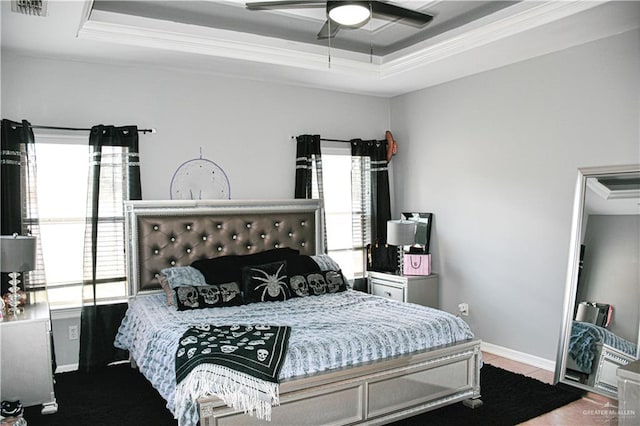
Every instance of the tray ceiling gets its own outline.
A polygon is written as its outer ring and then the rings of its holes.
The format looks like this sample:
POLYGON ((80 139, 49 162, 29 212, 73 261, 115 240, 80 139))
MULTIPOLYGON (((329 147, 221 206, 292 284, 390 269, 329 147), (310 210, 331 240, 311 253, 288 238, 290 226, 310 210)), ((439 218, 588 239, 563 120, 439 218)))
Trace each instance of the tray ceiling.
POLYGON ((315 39, 326 18, 324 9, 293 9, 273 11, 248 11, 242 1, 102 1, 49 1, 45 17, 12 13, 9 1, 2 2, 2 54, 21 54, 83 61, 182 69, 387 97, 405 93, 638 28, 640 21, 640 2, 577 1, 398 1, 393 4, 433 14, 433 21, 420 29, 402 22, 374 19, 360 28, 341 30, 332 41, 315 39))
MULTIPOLYGON (((96 0, 93 5, 93 11, 109 12, 148 18, 159 20, 246 33, 321 46, 329 46, 329 40, 317 40, 316 35, 327 19, 325 7, 301 8, 292 8, 264 11, 253 11, 245 9, 245 1, 122 1, 96 0)), ((342 29, 330 43, 333 48, 369 54, 372 50, 374 55, 383 56, 410 46, 491 14, 506 7, 513 5, 518 1, 397 1, 395 5, 431 14, 436 18, 430 23, 421 27, 416 27, 398 19, 392 20, 374 18, 359 28, 349 29, 342 29)), ((326 2, 318 2, 321 7, 326 2)))

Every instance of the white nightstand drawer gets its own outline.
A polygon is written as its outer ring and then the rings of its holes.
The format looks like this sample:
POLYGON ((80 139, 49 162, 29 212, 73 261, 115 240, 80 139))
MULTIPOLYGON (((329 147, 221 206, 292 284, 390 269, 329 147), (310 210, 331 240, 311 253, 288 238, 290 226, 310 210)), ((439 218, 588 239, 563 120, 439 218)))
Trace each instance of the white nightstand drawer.
POLYGON ((394 287, 378 283, 373 283, 372 288, 372 294, 395 300, 402 302, 404 301, 404 292, 403 288, 394 287))
POLYGON ((408 276, 378 272, 370 271, 367 274, 370 281, 370 290, 372 294, 403 302, 420 304, 426 306, 438 308, 439 304, 438 297, 438 274, 433 274, 426 276, 408 276))

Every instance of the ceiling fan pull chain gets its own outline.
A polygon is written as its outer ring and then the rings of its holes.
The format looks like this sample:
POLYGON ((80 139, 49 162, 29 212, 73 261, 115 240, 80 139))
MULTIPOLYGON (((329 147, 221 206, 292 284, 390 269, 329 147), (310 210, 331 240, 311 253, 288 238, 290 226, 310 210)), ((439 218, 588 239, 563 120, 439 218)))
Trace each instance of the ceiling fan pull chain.
POLYGON ((329 33, 328 42, 328 69, 331 69, 331 19, 329 18, 327 19, 328 29, 328 35, 329 33))
POLYGON ((373 14, 372 5, 370 1, 369 5, 370 13, 370 18, 368 24, 369 24, 370 36, 370 62, 372 65, 373 61, 373 45, 372 40, 373 36, 372 23, 371 23, 373 16, 373 14))

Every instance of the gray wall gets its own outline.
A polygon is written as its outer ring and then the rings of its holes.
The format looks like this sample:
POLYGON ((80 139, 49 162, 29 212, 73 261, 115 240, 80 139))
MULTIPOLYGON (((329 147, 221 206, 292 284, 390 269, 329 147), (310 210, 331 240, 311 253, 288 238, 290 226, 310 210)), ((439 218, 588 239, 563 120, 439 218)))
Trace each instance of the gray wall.
POLYGON ((585 246, 584 267, 577 300, 609 304, 614 307, 614 316, 609 328, 614 333, 637 344, 640 309, 640 251, 640 215, 590 215, 584 241, 585 246))
POLYGON ((389 99, 347 94, 335 92, 172 70, 150 69, 39 59, 2 53, 2 117, 16 120, 27 119, 33 124, 76 127, 83 127, 98 124, 136 124, 142 128, 157 128, 158 134, 142 136, 140 144, 143 199, 168 199, 170 183, 174 172, 183 162, 199 157, 201 147, 203 157, 215 162, 224 169, 230 181, 232 199, 291 198, 294 192, 294 172, 295 144, 289 137, 305 133, 318 134, 330 138, 382 138, 389 127, 389 99))
MULTIPOLYGON (((140 128, 154 127, 158 134, 142 136, 140 144, 143 199, 168 199, 170 183, 174 172, 183 162, 199 157, 201 147, 203 157, 215 162, 224 169, 230 180, 232 199, 280 199, 293 197, 294 185, 295 144, 289 137, 305 133, 318 134, 331 138, 382 138, 389 127, 389 99, 362 96, 173 70, 147 69, 32 58, 2 52, 2 117, 15 120, 27 119, 33 124, 75 127, 85 127, 97 124, 137 124, 140 128)), ((72 366, 77 363, 78 341, 68 339, 68 326, 80 324, 78 311, 53 315, 53 329, 58 366, 72 366)))
POLYGON ((458 302, 468 302, 470 307, 468 320, 477 336, 490 343, 550 360, 555 359, 562 313, 569 244, 573 196, 578 167, 639 163, 639 97, 640 77, 639 32, 633 31, 391 99, 391 124, 400 147, 395 163, 396 216, 402 211, 434 212, 435 216, 432 234, 433 269, 440 274, 441 305, 444 309, 455 312, 458 302))
MULTIPOLYGON (((489 343, 554 360, 560 321, 569 239, 572 197, 577 167, 638 162, 638 93, 640 70, 636 31, 388 100, 186 72, 97 65, 2 54, 2 117, 29 120, 33 123, 75 127, 96 124, 134 124, 158 128, 158 134, 144 136, 141 141, 143 193, 145 199, 167 199, 171 175, 182 162, 198 157, 201 146, 205 157, 219 164, 230 177, 233 198, 283 198, 292 196, 294 145, 288 137, 302 133, 318 133, 331 138, 377 138, 391 127, 401 149, 393 162, 397 217, 401 211, 435 212, 432 247, 434 270, 440 273, 441 307, 452 312, 462 300, 471 304, 468 320, 478 336, 489 343)), ((65 324, 59 323, 57 347, 64 344, 65 324)), ((77 361, 58 359, 60 365, 77 361)))

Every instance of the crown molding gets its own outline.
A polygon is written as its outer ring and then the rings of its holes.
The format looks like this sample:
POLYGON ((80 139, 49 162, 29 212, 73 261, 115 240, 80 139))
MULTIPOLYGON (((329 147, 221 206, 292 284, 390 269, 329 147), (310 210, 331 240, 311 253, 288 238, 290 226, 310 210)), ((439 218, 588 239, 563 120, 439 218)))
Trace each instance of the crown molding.
POLYGON ((376 81, 394 76, 444 60, 479 47, 484 46, 601 5, 608 1, 574 0, 568 1, 522 2, 481 19, 418 44, 382 57, 324 48, 320 46, 225 30, 197 28, 189 25, 163 22, 147 18, 134 17, 106 12, 93 12, 89 18, 81 23, 77 38, 90 40, 222 58, 255 62, 298 69, 347 75, 365 80, 376 81), (329 64, 329 51, 332 59, 329 64))
POLYGON ((472 23, 406 49, 387 55, 381 67, 381 77, 388 77, 436 62, 501 40, 590 9, 608 2, 606 1, 576 0, 572 1, 549 1, 541 3, 534 3, 524 2, 502 10, 487 18, 472 23), (494 21, 487 22, 490 18, 494 21))
POLYGON ((627 190, 617 190, 613 191, 601 183, 596 177, 592 179, 587 179, 587 187, 590 189, 603 200, 626 199, 640 199, 640 190, 635 189, 627 190))
MULTIPOLYGON (((126 21, 138 21, 149 26, 93 20, 87 20, 78 31, 78 38, 89 40, 158 49, 209 56, 249 61, 319 71, 326 71, 330 68, 334 72, 378 78, 380 57, 375 57, 372 64, 368 55, 336 49, 330 49, 320 46, 218 29, 199 29, 198 33, 186 31, 194 26, 174 23, 162 23, 163 28, 153 28, 159 25, 157 20, 143 18, 130 19, 126 21), (330 52, 331 58, 330 66, 328 58, 330 52)), ((117 19, 118 14, 104 12, 96 15, 106 16, 110 19, 117 19)))

